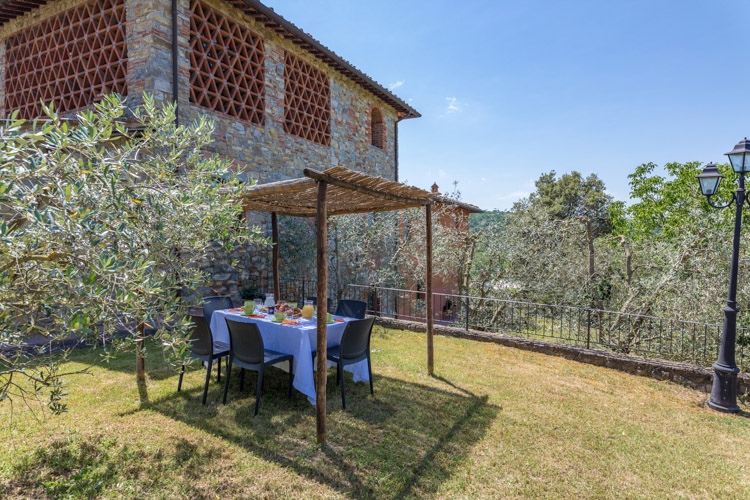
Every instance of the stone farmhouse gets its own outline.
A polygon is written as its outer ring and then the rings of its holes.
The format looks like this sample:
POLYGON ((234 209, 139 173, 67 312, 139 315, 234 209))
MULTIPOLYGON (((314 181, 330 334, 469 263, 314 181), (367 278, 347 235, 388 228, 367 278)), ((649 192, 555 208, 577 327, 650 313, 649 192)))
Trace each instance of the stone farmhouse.
MULTIPOLYGON (((178 122, 187 123, 204 113, 217 124, 211 151, 232 159, 237 167, 262 183, 298 177, 305 166, 322 170, 337 165, 398 181, 398 124, 402 120, 421 116, 410 105, 267 6, 255 0, 0 0, 0 118, 17 109, 21 117, 32 118, 42 115, 40 101, 53 102, 57 110, 68 115, 92 105, 103 95, 115 92, 127 97, 128 106, 138 106, 146 92, 160 100, 178 102, 178 122)), ((238 286, 253 273, 267 267, 267 252, 240 252, 236 255, 217 255, 215 261, 202 263, 214 276, 213 292, 236 294, 238 286), (236 269, 228 263, 239 257, 241 263, 236 269)))

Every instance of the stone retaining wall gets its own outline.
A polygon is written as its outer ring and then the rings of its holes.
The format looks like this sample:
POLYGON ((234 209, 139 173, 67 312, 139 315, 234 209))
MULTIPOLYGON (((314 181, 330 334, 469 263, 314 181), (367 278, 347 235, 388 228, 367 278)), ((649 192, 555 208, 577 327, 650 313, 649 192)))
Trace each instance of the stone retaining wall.
MULTIPOLYGON (((668 380, 710 393, 712 385, 713 369, 650 358, 619 354, 603 350, 599 350, 496 333, 492 333, 435 325, 434 330, 435 334, 486 342, 490 342, 510 347, 547 354, 639 375, 651 377, 660 380, 668 380)), ((387 328, 421 332, 426 332, 425 324, 387 318, 376 318, 376 324, 387 328)), ((740 394, 750 393, 750 374, 740 373, 738 379, 738 390, 740 394)))

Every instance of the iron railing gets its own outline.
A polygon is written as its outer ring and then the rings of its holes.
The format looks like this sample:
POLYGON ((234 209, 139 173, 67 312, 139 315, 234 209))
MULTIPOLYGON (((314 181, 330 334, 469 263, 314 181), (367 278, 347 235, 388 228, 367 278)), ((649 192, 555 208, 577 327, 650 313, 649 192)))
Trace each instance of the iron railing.
MULTIPOLYGON (((443 325, 486 332, 511 334, 531 338, 543 339, 573 345, 707 366, 711 365, 717 358, 722 325, 586 308, 449 294, 435 293, 433 297, 434 323, 443 325)), ((425 295, 423 291, 350 284, 344 290, 344 298, 368 301, 368 314, 391 318, 422 322, 426 320, 425 295)), ((737 363, 744 372, 750 369, 750 328, 738 328, 737 363)))
MULTIPOLYGON (((279 280, 280 288, 280 296, 276 300, 295 301, 301 301, 309 297, 317 297, 317 281, 315 278, 303 277, 297 278, 284 278, 279 280)), ((244 280, 239 288, 241 289, 246 288, 255 291, 254 295, 263 298, 265 293, 273 292, 273 278, 269 275, 256 275, 244 280)), ((334 290, 329 289, 329 297, 333 305, 334 311, 336 304, 336 294, 334 290)))

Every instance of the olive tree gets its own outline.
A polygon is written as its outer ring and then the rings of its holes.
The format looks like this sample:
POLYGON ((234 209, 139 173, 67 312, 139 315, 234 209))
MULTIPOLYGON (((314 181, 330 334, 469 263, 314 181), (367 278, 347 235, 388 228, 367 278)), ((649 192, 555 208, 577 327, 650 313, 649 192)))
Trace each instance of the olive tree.
POLYGON ((108 342, 103 359, 124 348, 137 350, 137 377, 142 383, 145 379, 144 328, 156 328, 155 338, 170 360, 183 355, 187 346, 185 311, 190 304, 182 299, 180 291, 196 287, 207 279, 194 263, 203 259, 219 241, 227 249, 236 244, 264 243, 257 228, 246 228, 238 217, 242 206, 237 196, 251 184, 236 182, 227 162, 203 153, 211 138, 213 124, 203 118, 187 126, 176 126, 174 105, 157 106, 149 96, 125 126, 125 101, 113 94, 71 121, 61 118, 51 106, 45 108, 46 119, 27 122, 12 115, 0 129, 0 340, 0 402, 45 398, 51 412, 65 412, 62 364, 68 352, 44 356, 23 347, 29 337, 41 337, 52 344, 71 337, 90 344, 108 342))

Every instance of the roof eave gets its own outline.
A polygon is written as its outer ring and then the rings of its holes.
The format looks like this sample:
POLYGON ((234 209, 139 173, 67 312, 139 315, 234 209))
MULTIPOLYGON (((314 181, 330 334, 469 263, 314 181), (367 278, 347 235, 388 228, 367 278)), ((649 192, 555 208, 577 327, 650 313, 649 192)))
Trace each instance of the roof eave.
MULTIPOLYGON (((259 14, 289 33, 298 40, 292 40, 325 62, 328 58, 346 76, 363 85, 376 96, 388 103, 396 109, 399 119, 417 118, 422 116, 419 112, 389 90, 336 54, 317 40, 277 13, 271 8, 256 0, 226 0, 233 5, 243 4, 258 14, 250 13, 255 16, 259 14), (310 47, 304 47, 304 43, 310 45, 310 47)), ((268 27, 280 34, 284 35, 272 26, 268 27)))

